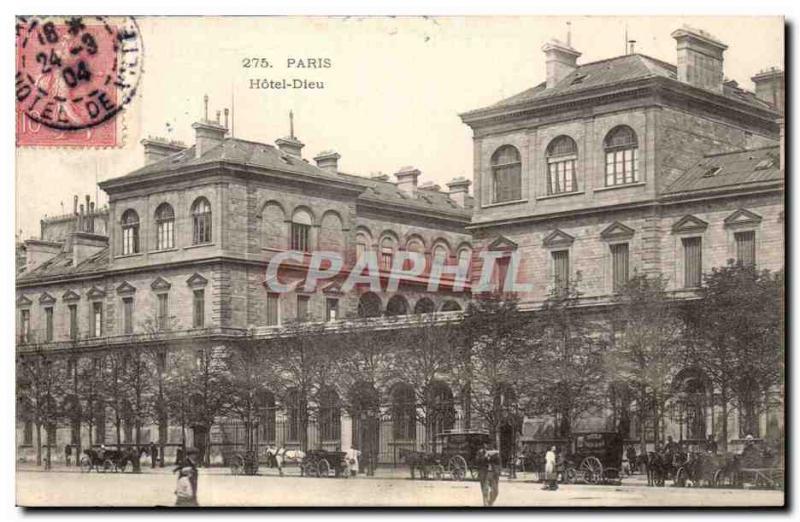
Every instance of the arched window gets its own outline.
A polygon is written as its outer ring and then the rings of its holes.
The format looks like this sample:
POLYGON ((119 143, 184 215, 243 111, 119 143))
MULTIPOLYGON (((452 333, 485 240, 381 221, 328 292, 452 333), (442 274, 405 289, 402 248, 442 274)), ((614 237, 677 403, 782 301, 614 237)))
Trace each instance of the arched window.
POLYGON ((381 316, 382 310, 381 311, 382 305, 380 297, 374 293, 370 292, 366 292, 360 296, 358 306, 358 316, 362 318, 373 317, 377 317, 381 316))
POLYGON ((427 423, 430 427, 431 433, 427 435, 430 440, 434 440, 437 435, 453 428, 455 419, 455 412, 453 395, 451 389, 446 383, 436 380, 431 383, 426 394, 427 409, 426 413, 429 417, 429 422, 427 423))
POLYGON ((461 311, 462 309, 461 305, 457 302, 453 300, 448 300, 443 303, 441 310, 444 312, 461 311))
POLYGON ((395 241, 391 236, 386 236, 381 240, 380 263, 380 268, 383 270, 391 270, 395 249, 395 241))
POLYGON ((404 315, 408 314, 408 308, 409 308, 407 300, 401 295, 395 295, 388 301, 386 310, 386 314, 390 316, 397 316, 404 315))
POLYGON ((288 428, 288 432, 287 437, 288 441, 296 442, 300 441, 300 437, 303 427, 302 420, 303 410, 305 406, 301 400, 300 395, 297 389, 292 389, 288 391, 285 400, 285 404, 287 416, 288 428))
POLYGON ((449 251, 447 247, 440 243, 433 248, 432 255, 434 261, 444 265, 447 261, 449 257, 449 251))
POLYGON ((139 218, 137 213, 132 209, 128 209, 123 213, 121 221, 122 235, 122 255, 127 255, 134 254, 139 252, 139 218))
POLYGON ((604 141, 604 147, 606 155, 606 186, 612 186, 639 182, 638 165, 638 144, 635 132, 629 126, 617 126, 609 132, 604 141))
POLYGON ((291 229, 291 249, 296 251, 305 252, 310 251, 310 233, 312 225, 312 216, 308 211, 301 209, 297 209, 292 216, 291 229))
POLYGON ((335 389, 328 387, 324 387, 319 392, 319 416, 320 436, 323 441, 336 441, 341 439, 341 402, 338 394, 335 389))
POLYGON ((191 210, 193 222, 193 244, 197 244, 210 243, 212 236, 212 213, 210 204, 206 198, 200 196, 193 204, 191 210))
POLYGON ((156 230, 156 250, 161 250, 174 248, 174 227, 175 217, 173 207, 167 203, 162 203, 156 210, 155 214, 156 230))
POLYGON ((361 230, 356 233, 356 257, 357 261, 362 260, 366 254, 372 247, 372 241, 371 237, 368 232, 361 230))
POLYGON ((433 301, 428 298, 424 297, 419 299, 415 305, 414 310, 414 314, 424 314, 431 313, 435 312, 435 305, 433 301))
POLYGON ((550 195, 573 192, 578 190, 576 175, 577 146, 574 140, 567 136, 560 136, 551 141, 546 150, 547 162, 547 193, 550 195))
POLYGON ((393 436, 395 440, 416 440, 416 413, 415 396, 413 388, 409 385, 405 383, 400 383, 395 385, 392 391, 392 414, 393 436))
POLYGON ((510 145, 505 145, 496 150, 491 159, 491 167, 492 171, 494 202, 500 202, 513 201, 521 199, 521 162, 520 155, 517 149, 510 145))

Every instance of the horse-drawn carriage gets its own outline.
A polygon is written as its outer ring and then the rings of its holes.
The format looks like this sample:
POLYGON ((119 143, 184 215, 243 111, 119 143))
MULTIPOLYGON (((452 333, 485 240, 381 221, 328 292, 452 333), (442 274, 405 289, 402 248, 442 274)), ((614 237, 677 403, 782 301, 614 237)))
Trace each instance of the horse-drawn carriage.
POLYGON ((84 454, 80 459, 80 466, 81 472, 87 473, 93 470, 101 473, 110 472, 124 472, 128 471, 133 472, 135 468, 135 460, 138 458, 135 450, 131 449, 124 449, 114 450, 98 447, 84 450, 84 454))
POLYGON ((331 477, 331 470, 336 478, 347 476, 347 468, 346 453, 339 451, 330 451, 319 449, 307 451, 300 465, 301 475, 307 477, 331 477))
POLYGON ((767 446, 752 442, 747 445, 740 454, 732 453, 720 455, 709 455, 700 453, 689 457, 686 464, 679 469, 675 476, 674 485, 679 486, 693 485, 701 487, 704 479, 709 486, 716 487, 729 487, 740 488, 748 485, 758 488, 780 489, 784 488, 784 473, 779 453, 767 446))
POLYGON ((400 456, 410 467, 412 479, 416 478, 415 471, 419 470, 421 478, 430 478, 441 479, 448 475, 452 480, 465 480, 469 472, 471 478, 477 477, 477 470, 475 458, 479 449, 486 443, 491 443, 491 438, 487 432, 474 430, 450 430, 436 435, 434 452, 425 452, 401 450, 400 456))
POLYGON ((230 456, 228 464, 233 475, 257 475, 259 468, 259 462, 258 455, 256 450, 250 450, 243 453, 237 453, 230 456))
POLYGON ((598 484, 621 481, 620 474, 623 450, 623 440, 617 432, 589 432, 573 434, 570 444, 570 450, 564 459, 563 482, 574 483, 580 481, 590 484, 598 484))

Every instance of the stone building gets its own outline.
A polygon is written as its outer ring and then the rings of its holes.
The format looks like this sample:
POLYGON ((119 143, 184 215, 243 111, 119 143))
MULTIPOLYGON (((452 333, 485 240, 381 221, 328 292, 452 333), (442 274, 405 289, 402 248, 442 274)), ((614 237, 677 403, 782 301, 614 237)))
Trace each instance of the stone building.
MULTIPOLYGON (((664 274, 676 296, 690 296, 701 283, 701 275, 733 258, 775 271, 784 267, 783 204, 784 175, 782 149, 783 72, 774 68, 754 75, 755 94, 724 78, 724 52, 728 46, 702 31, 684 27, 671 33, 676 43, 676 66, 642 54, 630 54, 579 65, 580 52, 564 42, 552 41, 542 47, 546 58, 546 82, 486 107, 460 115, 473 131, 475 201, 470 229, 476 251, 501 247, 523 253, 519 282, 532 284, 532 290, 518 294, 522 307, 535 310, 558 285, 577 284, 585 305, 608 305, 617 287, 633 273, 664 274)), ((702 420, 687 423, 685 418, 664 427, 664 434, 683 439, 696 439, 719 433, 719 416, 709 404, 712 392, 699 369, 676 369, 675 386, 692 388, 702 420)), ((783 419, 776 411, 745 428, 732 418, 730 434, 776 436, 783 419)), ((552 426, 542 425, 530 429, 538 435, 552 433, 552 426)), ((631 427, 630 437, 638 440, 638 426, 631 427)), ((606 424, 619 416, 608 415, 606 424)))

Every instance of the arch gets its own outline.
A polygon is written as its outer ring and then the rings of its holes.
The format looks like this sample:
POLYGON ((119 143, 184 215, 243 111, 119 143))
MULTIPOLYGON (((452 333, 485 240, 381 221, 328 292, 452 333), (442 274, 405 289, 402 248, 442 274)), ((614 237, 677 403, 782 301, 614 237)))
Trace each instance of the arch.
POLYGON ((295 223, 309 226, 313 225, 314 221, 314 217, 312 211, 308 208, 304 206, 299 206, 294 209, 292 216, 292 223, 295 223))
POLYGON ((174 230, 175 216, 173 207, 168 202, 163 202, 157 208, 154 215, 155 219, 156 231, 155 237, 156 241, 155 250, 162 250, 174 248, 174 230))
POLYGON ((396 234, 390 231, 384 231, 381 236, 379 243, 379 265, 382 270, 391 270, 392 265, 399 241, 396 234))
POLYGON ((260 214, 261 220, 261 230, 262 246, 268 248, 281 249, 285 249, 287 245, 286 236, 286 214, 282 205, 276 201, 267 201, 263 206, 260 214))
POLYGON ((424 297, 418 300, 415 305, 414 310, 414 314, 423 314, 434 313, 436 308, 434 302, 430 298, 424 297))
POLYGON ((426 244, 424 239, 421 235, 414 233, 406 236, 405 243, 405 250, 420 253, 425 253, 426 244))
POLYGON ((386 315, 391 316, 396 316, 407 315, 409 310, 409 306, 408 302, 405 297, 399 294, 396 294, 390 298, 387 304, 386 309, 386 315))
POLYGON ((638 155, 638 139, 634 130, 626 125, 618 125, 608 132, 603 143, 606 156, 605 185, 610 186, 639 182, 638 155))
POLYGON ((373 241, 371 232, 366 227, 358 227, 356 231, 356 259, 361 260, 365 254, 373 249, 373 241))
POLYGON ((391 392, 391 411, 393 435, 394 440, 416 440, 416 398, 414 390, 412 386, 405 382, 401 382, 394 385, 391 392))
POLYGON ((712 389, 710 380, 702 369, 694 367, 687 367, 678 372, 673 379, 671 385, 673 396, 671 401, 672 417, 679 423, 680 439, 697 440, 706 440, 706 420, 710 403, 710 394, 712 389))
POLYGON ((134 209, 128 209, 121 215, 122 245, 122 255, 127 255, 139 253, 139 232, 140 222, 138 214, 134 209))
POLYGON ((447 312, 462 311, 462 307, 457 301, 453 300, 446 300, 441 307, 441 312, 447 312))
POLYGON ((546 149, 547 169, 547 191, 548 195, 573 192, 578 190, 576 167, 578 155, 577 143, 570 137, 565 135, 561 135, 552 140, 546 149))
POLYGON ((380 317, 382 314, 382 302, 380 297, 376 294, 372 292, 364 292, 359 298, 357 316, 362 318, 375 317, 380 317))
POLYGON ((344 229, 343 221, 339 213, 333 210, 329 210, 324 213, 320 222, 319 241, 319 248, 322 250, 327 250, 335 252, 343 252, 345 241, 343 227, 344 229))
POLYGON ((448 241, 442 238, 437 238, 434 242, 433 246, 431 250, 432 254, 432 258, 435 259, 439 256, 443 256, 445 261, 451 257, 452 251, 451 247, 448 241))
POLYGON ((450 386, 441 380, 434 380, 429 385, 426 391, 426 408, 428 436, 429 440, 434 440, 437 435, 453 428, 455 421, 455 416, 454 397, 450 386))
POLYGON ((266 389, 259 389, 256 393, 256 410, 259 423, 259 439, 263 442, 272 443, 276 443, 276 408, 275 397, 273 393, 266 389))
POLYGON ((337 441, 341 439, 341 401, 338 392, 331 386, 323 386, 318 390, 319 418, 319 425, 320 437, 322 441, 337 441))
POLYGON ((511 145, 503 145, 496 150, 491 156, 490 163, 492 173, 493 189, 493 201, 498 202, 513 201, 521 199, 521 157, 517 148, 511 145))
POLYGON ((203 196, 196 198, 191 207, 191 211, 193 226, 193 244, 197 244, 210 243, 212 239, 212 211, 210 202, 203 196))

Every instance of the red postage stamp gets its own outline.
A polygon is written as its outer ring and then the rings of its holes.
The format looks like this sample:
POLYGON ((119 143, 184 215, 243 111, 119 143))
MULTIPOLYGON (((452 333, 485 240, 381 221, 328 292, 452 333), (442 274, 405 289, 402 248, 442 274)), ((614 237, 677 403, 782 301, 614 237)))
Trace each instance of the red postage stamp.
POLYGON ((17 146, 34 146, 103 147, 119 145, 120 133, 119 116, 135 95, 141 73, 142 47, 139 30, 133 17, 110 20, 103 17, 71 17, 67 18, 47 17, 20 17, 16 27, 16 76, 15 81, 17 146))

